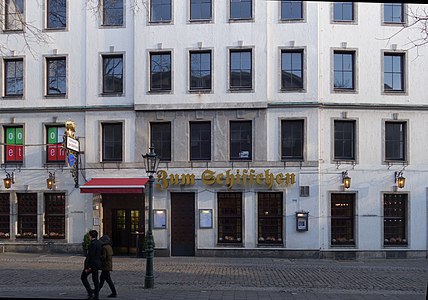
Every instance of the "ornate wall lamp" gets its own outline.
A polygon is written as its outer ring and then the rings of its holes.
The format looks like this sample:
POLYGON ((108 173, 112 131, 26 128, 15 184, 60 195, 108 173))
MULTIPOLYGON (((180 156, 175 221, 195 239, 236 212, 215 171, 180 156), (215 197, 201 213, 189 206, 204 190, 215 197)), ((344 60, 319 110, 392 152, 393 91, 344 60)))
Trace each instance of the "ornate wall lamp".
POLYGON ((46 181, 47 183, 47 188, 51 190, 52 190, 55 185, 55 173, 51 174, 53 173, 49 172, 49 176, 46 181))
POLYGON ((6 173, 6 177, 3 179, 4 183, 4 187, 7 189, 11 188, 12 184, 16 183, 15 182, 14 177, 14 172, 11 173, 13 174, 11 174, 7 172, 6 173))
POLYGON ((403 188, 405 185, 405 177, 403 175, 403 170, 402 170, 398 172, 396 170, 395 175, 395 183, 397 184, 398 188, 403 188))
POLYGON ((343 172, 342 173, 342 181, 344 188, 348 189, 349 187, 350 189, 351 181, 351 177, 348 176, 348 172, 347 170, 343 172))

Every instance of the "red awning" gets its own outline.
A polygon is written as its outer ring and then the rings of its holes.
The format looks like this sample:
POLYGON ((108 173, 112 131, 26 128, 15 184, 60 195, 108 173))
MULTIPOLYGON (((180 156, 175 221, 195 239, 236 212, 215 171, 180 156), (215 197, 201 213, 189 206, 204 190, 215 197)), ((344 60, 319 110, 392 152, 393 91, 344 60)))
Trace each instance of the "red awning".
POLYGON ((119 193, 123 194, 138 193, 142 193, 149 178, 93 178, 82 186, 80 188, 80 193, 92 193, 109 194, 113 193, 114 194, 119 193))

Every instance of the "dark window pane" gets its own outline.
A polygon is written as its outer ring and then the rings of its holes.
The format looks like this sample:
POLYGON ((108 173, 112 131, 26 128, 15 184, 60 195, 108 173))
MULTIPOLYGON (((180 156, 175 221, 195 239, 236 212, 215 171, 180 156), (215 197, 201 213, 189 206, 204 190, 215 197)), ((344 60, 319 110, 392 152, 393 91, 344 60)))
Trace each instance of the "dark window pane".
POLYGON ((230 121, 230 160, 252 160, 252 125, 251 121, 230 121))
POLYGON ((53 194, 45 194, 45 214, 44 218, 45 228, 43 237, 46 239, 65 239, 65 194, 51 193, 53 194))
POLYGON ((332 194, 331 197, 331 246, 340 245, 355 245, 354 227, 355 225, 355 213, 354 209, 355 195, 353 194, 332 194))
POLYGON ((385 160, 393 160, 404 161, 406 158, 405 153, 406 155, 406 123, 402 122, 385 122, 385 160))
POLYGON ((190 160, 211 160, 211 126, 210 122, 190 122, 190 142, 191 146, 190 151, 190 160))
POLYGON ((107 94, 112 93, 114 94, 123 92, 123 59, 121 55, 115 56, 111 56, 105 55, 107 56, 103 56, 103 93, 107 94))
POLYGON ((21 194, 17 194, 18 209, 17 226, 18 226, 17 231, 17 238, 33 238, 33 239, 37 238, 37 193, 25 193, 21 194))
POLYGON ((281 123, 281 155, 282 159, 286 159, 303 160, 304 126, 304 120, 283 120, 281 123))
POLYGON ((281 19, 284 20, 296 20, 303 19, 303 14, 302 1, 281 1, 281 19))
POLYGON ((207 90, 211 89, 211 52, 205 52, 191 52, 190 55, 190 90, 207 90))
POLYGON ((404 54, 384 54, 384 91, 404 91, 404 54))
POLYGON ((106 123, 102 124, 103 146, 103 161, 122 161, 122 123, 106 123))
POLYGON ((252 17, 252 0, 230 0, 230 18, 233 19, 251 19, 252 17))
POLYGON ((230 89, 252 89, 252 51, 248 50, 242 51, 234 50, 230 52, 230 89))
POLYGON ((345 89, 354 90, 354 53, 334 52, 334 89, 345 89))
POLYGON ((10 237, 10 194, 8 193, 0 193, 0 239, 9 239, 10 237))
POLYGON ((334 121, 334 159, 355 160, 355 153, 354 149, 355 145, 355 121, 334 121))
POLYGON ((281 74, 281 89, 286 90, 303 89, 303 51, 282 51, 282 59, 281 63, 282 67, 281 74))
POLYGON ((47 28, 53 29, 56 28, 65 28, 66 26, 67 8, 66 4, 67 0, 48 0, 47 3, 47 28))
POLYGON ((383 203, 384 205, 384 246, 405 246, 408 244, 407 239, 407 194, 385 194, 383 203))
POLYGON ((18 59, 16 60, 5 60, 5 93, 4 91, 5 96, 23 96, 23 59, 18 59))
POLYGON ((242 244, 242 193, 218 193, 218 243, 229 243, 242 244))
POLYGON ((334 2, 334 14, 333 19, 336 21, 351 21, 354 19, 353 14, 353 2, 334 2))
POLYGON ((151 145, 153 145, 155 152, 161 160, 166 161, 171 161, 171 123, 151 123, 151 145))
POLYGON ((283 206, 282 193, 258 193, 258 244, 283 244, 283 228, 283 206))
POLYGON ((384 22, 387 23, 403 23, 404 21, 404 10, 403 8, 404 4, 402 3, 384 3, 384 22))
POLYGON ((151 57, 150 67, 151 73, 151 78, 150 85, 151 91, 170 91, 172 83, 171 74, 171 56, 170 52, 164 52, 160 53, 152 53, 150 57, 151 57))
POLYGON ((208 20, 212 18, 212 17, 211 6, 212 8, 211 0, 191 0, 191 20, 208 20))
POLYGON ((171 0, 151 0, 151 21, 154 22, 166 22, 171 21, 171 0))
POLYGON ((47 58, 47 68, 48 72, 47 77, 48 75, 47 82, 48 86, 47 87, 47 95, 66 95, 66 58, 47 58))

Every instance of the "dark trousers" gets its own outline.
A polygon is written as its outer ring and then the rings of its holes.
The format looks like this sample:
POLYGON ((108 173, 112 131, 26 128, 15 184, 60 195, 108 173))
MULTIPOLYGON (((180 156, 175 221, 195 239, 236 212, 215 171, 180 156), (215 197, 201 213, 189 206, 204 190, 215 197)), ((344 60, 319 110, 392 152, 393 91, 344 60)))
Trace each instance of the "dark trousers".
POLYGON ((87 277, 90 275, 88 274, 92 274, 92 279, 94 286, 94 293, 95 299, 98 299, 99 290, 99 286, 98 269, 91 269, 91 272, 85 272, 87 271, 83 270, 81 276, 81 280, 84 286, 87 291, 88 295, 92 294, 92 291, 89 283, 87 277))
POLYGON ((110 275, 110 271, 106 271, 102 270, 100 278, 100 282, 99 289, 100 289, 100 291, 104 284, 104 281, 106 281, 110 288, 112 294, 117 295, 115 287, 110 275))

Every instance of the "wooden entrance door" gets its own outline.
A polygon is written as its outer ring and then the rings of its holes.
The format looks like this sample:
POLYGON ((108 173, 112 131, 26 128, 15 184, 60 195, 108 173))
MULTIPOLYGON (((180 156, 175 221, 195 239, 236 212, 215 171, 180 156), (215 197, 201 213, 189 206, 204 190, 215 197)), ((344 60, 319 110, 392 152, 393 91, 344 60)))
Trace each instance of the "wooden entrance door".
POLYGON ((195 256, 195 193, 171 193, 171 256, 195 256))

